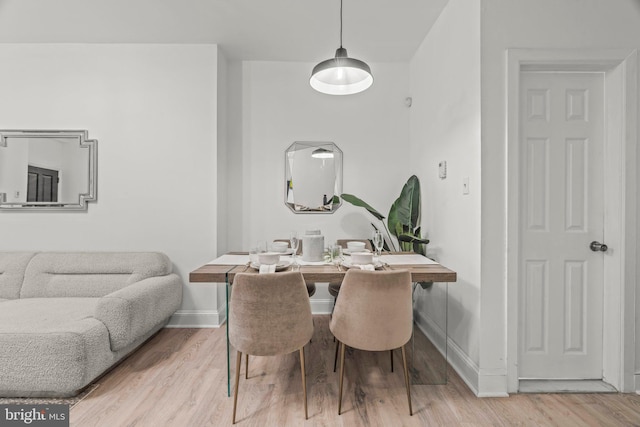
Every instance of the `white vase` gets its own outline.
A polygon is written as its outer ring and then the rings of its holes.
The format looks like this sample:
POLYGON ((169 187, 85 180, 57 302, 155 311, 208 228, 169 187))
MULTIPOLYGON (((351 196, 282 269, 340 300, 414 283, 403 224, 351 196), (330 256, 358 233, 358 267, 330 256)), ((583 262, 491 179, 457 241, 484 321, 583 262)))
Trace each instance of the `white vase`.
POLYGON ((308 230, 302 238, 303 242, 303 247, 302 260, 305 261, 311 262, 324 261, 324 236, 322 236, 320 230, 308 230))

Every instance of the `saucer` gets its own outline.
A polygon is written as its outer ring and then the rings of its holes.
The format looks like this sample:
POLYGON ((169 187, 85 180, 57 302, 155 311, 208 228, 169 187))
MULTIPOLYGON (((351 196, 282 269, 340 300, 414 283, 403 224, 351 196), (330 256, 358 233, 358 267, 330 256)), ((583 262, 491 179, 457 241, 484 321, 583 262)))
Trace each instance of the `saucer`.
POLYGON ((273 250, 270 252, 278 253, 282 256, 291 255, 293 254, 293 249, 289 248, 285 249, 287 250, 281 251, 273 250))
POLYGON ((345 254, 350 255, 351 253, 364 252, 371 252, 370 250, 365 248, 366 249, 356 250, 350 250, 346 248, 343 249, 343 254, 345 254))
MULTIPOLYGON (((287 268, 291 265, 291 261, 280 261, 276 266, 276 272, 279 271, 285 270, 287 268)), ((257 270, 260 270, 260 264, 258 263, 252 263, 251 262, 250 267, 257 270)))

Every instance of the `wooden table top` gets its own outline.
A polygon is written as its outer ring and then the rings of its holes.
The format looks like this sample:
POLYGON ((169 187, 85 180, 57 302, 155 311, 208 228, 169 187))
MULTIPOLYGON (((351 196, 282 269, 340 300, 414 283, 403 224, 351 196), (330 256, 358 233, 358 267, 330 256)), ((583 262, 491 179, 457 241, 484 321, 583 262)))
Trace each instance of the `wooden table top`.
MULTIPOLYGON (((225 283, 227 276, 230 284, 232 283, 236 273, 252 273, 257 274, 256 270, 246 265, 220 265, 206 264, 191 272, 188 279, 192 283, 225 283)), ((386 265, 382 268, 387 271, 392 270, 407 269, 411 272, 412 282, 455 282, 457 279, 457 273, 439 264, 417 264, 395 265, 386 265)), ((300 266, 300 271, 303 275, 305 280, 313 282, 341 282, 346 272, 345 268, 339 268, 335 265, 328 264, 324 265, 306 265, 300 266)))

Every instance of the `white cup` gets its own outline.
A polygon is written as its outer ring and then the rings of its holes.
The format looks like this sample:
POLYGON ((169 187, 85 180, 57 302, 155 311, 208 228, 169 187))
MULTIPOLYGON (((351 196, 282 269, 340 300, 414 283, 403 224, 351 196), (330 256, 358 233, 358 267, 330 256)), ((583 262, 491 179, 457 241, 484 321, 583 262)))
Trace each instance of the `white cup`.
POLYGON ((263 265, 270 265, 277 264, 280 259, 280 253, 276 252, 264 252, 258 254, 258 259, 260 264, 263 265))
POLYGON ((373 254, 369 252, 355 252, 351 254, 352 263, 355 265, 372 264, 373 262, 373 254))
POLYGON ((349 251, 354 252, 364 251, 365 247, 365 243, 364 242, 354 241, 348 241, 347 243, 347 247, 349 251))
POLYGON ((287 242, 283 242, 275 241, 277 242, 272 242, 271 246, 271 250, 274 252, 282 253, 286 252, 289 246, 287 242))

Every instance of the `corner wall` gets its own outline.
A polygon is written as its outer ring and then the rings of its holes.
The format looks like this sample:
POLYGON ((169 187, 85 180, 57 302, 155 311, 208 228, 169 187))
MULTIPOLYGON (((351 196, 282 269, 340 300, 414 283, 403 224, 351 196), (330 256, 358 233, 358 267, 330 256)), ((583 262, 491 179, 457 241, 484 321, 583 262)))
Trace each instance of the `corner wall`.
POLYGON ((481 215, 480 190, 480 5, 476 0, 450 0, 412 59, 410 65, 410 94, 413 99, 410 118, 410 170, 420 178, 422 194, 422 227, 430 241, 427 249, 428 255, 457 272, 457 282, 448 285, 448 308, 445 285, 437 285, 428 290, 419 290, 417 305, 419 324, 441 348, 447 343, 449 361, 473 390, 478 391, 480 331, 480 221, 481 215), (446 161, 446 179, 439 179, 439 161, 446 161), (463 180, 467 176, 469 181, 469 194, 463 194, 463 180), (444 316, 448 316, 448 339, 443 341, 446 325, 444 316))
POLYGON ((98 140, 98 171, 97 202, 89 204, 87 212, 0 212, 0 250, 77 251, 162 251, 168 255, 185 284, 183 304, 171 324, 188 324, 195 320, 203 324, 214 324, 217 320, 217 297, 204 285, 188 285, 188 273, 216 256, 216 152, 217 46, 213 45, 0 44, 0 55, 3 59, 0 69, 0 89, 4 102, 0 103, 0 129, 87 129, 89 137, 98 140))

